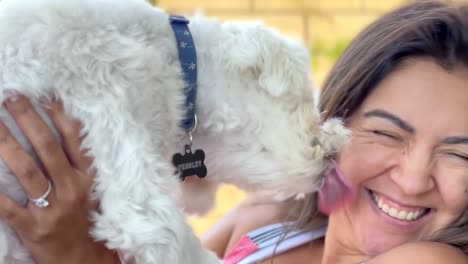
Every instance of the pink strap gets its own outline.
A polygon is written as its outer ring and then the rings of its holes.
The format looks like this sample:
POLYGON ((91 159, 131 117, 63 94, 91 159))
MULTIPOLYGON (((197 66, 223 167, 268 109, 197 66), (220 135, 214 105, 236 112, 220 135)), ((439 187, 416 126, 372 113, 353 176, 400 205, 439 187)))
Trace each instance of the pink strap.
POLYGON ((229 254, 225 256, 224 260, 224 264, 235 264, 237 263, 254 252, 258 251, 258 246, 252 242, 250 238, 248 236, 244 235, 230 252, 229 254))

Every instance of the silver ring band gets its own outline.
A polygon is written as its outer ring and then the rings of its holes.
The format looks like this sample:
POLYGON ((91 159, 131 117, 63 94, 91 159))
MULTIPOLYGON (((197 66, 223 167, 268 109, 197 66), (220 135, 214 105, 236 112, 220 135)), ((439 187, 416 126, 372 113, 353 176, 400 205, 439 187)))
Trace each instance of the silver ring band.
POLYGON ((47 199, 47 198, 50 193, 52 189, 52 184, 50 180, 46 180, 48 181, 48 185, 47 189, 44 194, 37 198, 33 198, 28 195, 28 200, 34 203, 37 207, 42 208, 46 208, 49 206, 49 202, 47 199))

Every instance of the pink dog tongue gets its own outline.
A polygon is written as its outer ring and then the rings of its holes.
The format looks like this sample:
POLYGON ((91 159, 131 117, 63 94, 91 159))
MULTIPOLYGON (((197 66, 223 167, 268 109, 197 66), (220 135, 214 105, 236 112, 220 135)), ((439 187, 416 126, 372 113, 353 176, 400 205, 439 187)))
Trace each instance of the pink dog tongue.
POLYGON ((355 191, 348 179, 346 179, 344 175, 337 166, 336 163, 333 170, 325 178, 324 184, 320 190, 318 195, 319 203, 319 210, 323 213, 329 215, 333 211, 342 207, 353 200, 355 196, 355 191))

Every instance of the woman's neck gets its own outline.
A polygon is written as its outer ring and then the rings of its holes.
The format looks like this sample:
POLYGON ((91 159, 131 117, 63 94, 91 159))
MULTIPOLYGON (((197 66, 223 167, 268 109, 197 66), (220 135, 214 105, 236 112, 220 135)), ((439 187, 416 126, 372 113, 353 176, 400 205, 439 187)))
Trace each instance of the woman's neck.
POLYGON ((355 243, 354 237, 351 230, 349 228, 345 228, 350 226, 342 221, 349 221, 343 213, 338 216, 330 215, 328 225, 325 241, 324 250, 322 259, 321 264, 345 264, 356 263, 356 264, 364 262, 366 258, 362 252, 358 249, 355 243))

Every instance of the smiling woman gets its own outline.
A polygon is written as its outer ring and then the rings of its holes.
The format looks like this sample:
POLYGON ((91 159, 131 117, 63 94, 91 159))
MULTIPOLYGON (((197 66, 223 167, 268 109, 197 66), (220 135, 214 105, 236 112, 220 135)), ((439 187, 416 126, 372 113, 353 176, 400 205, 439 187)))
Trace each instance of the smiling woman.
MULTIPOLYGON (((467 199, 464 191, 468 184, 468 147, 463 140, 468 138, 468 109, 465 105, 468 101, 468 90, 465 85, 468 81, 468 72, 464 66, 459 66, 449 71, 441 67, 431 58, 415 58, 406 60, 382 81, 356 111, 347 119, 347 125, 354 132, 351 143, 340 156, 339 164, 351 181, 361 187, 356 204, 335 215, 332 221, 345 222, 353 218, 351 229, 342 229, 342 233, 350 232, 354 233, 362 249, 370 254, 375 255, 406 242, 430 237, 437 231, 455 222, 466 209, 467 199)), ((337 228, 345 225, 337 224, 337 228)))
POLYGON ((336 65, 326 84, 321 103, 326 118, 330 116, 342 116, 346 118, 348 127, 353 131, 352 143, 341 155, 339 163, 342 169, 360 188, 357 202, 338 218, 352 219, 349 223, 361 249, 373 255, 408 241, 430 240, 453 244, 468 253, 468 196, 466 192, 468 185, 468 123, 467 114, 468 90, 466 86, 468 79, 468 59, 466 49, 467 8, 450 6, 434 2, 409 6, 386 16, 360 34, 336 65), (350 61, 359 61, 352 69, 350 61))

